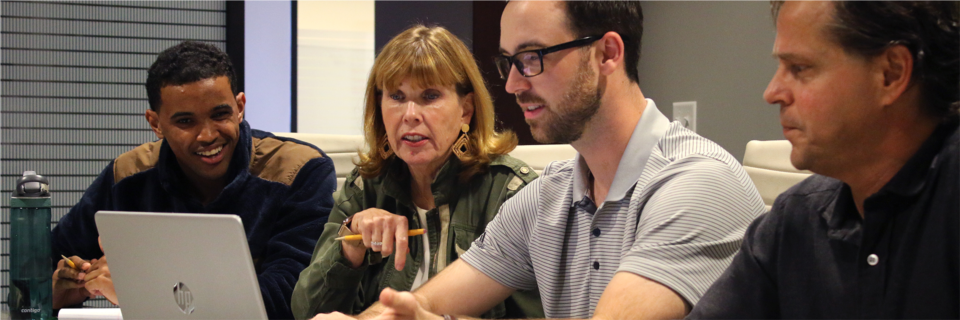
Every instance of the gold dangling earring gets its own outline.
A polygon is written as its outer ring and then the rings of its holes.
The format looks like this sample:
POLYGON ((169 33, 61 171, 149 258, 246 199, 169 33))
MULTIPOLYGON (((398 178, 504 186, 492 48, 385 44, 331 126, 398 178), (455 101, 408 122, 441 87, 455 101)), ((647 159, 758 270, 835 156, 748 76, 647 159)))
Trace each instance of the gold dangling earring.
POLYGON ((461 124, 461 134, 455 143, 453 147, 453 152, 458 158, 462 160, 465 156, 468 149, 469 137, 467 133, 469 130, 469 124, 461 124))
POLYGON ((388 140, 386 136, 384 136, 380 143, 379 148, 379 153, 382 159, 386 160, 387 159, 394 154, 391 148, 390 147, 388 140))

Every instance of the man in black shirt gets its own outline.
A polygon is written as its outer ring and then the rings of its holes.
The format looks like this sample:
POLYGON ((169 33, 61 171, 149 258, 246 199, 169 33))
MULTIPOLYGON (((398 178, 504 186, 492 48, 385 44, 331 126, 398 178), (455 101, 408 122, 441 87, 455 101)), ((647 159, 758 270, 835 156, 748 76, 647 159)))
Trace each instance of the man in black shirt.
POLYGON ((960 84, 958 2, 789 2, 773 4, 778 29, 773 51, 780 64, 763 97, 771 104, 779 104, 784 135, 792 144, 791 161, 795 167, 817 173, 778 197, 770 213, 758 218, 748 230, 740 252, 732 264, 696 305, 689 318, 959 318, 960 314, 960 160, 957 113, 960 84))

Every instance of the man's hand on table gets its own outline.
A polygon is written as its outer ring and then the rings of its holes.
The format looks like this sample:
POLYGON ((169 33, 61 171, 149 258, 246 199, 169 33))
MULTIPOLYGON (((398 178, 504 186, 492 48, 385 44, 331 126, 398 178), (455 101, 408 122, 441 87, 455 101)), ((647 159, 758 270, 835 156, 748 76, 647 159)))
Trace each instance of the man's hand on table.
POLYGON ((119 305, 118 301, 107 262, 107 258, 104 256, 99 259, 90 260, 93 266, 91 271, 87 273, 84 279, 85 281, 85 288, 94 296, 103 296, 114 305, 119 305))
POLYGON ((89 291, 85 288, 85 277, 91 269, 93 267, 91 263, 77 256, 68 257, 76 266, 79 266, 80 270, 71 267, 66 261, 61 259, 57 264, 57 268, 53 273, 52 277, 53 285, 53 309, 60 309, 64 307, 81 303, 92 296, 89 291))
MULTIPOLYGON (((94 259, 87 261, 77 256, 67 258, 80 269, 72 267, 64 260, 59 261, 52 277, 53 283, 53 308, 57 309, 81 303, 87 299, 99 296, 103 296, 114 305, 118 305, 118 301, 106 258, 104 254, 100 259, 94 259)), ((101 251, 103 251, 101 243, 101 251)))
MULTIPOLYGON (((413 294, 409 292, 399 292, 390 288, 386 288, 381 293, 379 303, 382 310, 380 314, 373 317, 374 320, 443 320, 442 316, 436 315, 429 312, 423 308, 413 294)), ((353 320, 356 318, 337 312, 325 314, 319 314, 312 319, 314 320, 353 320)))
POLYGON ((339 312, 333 312, 331 313, 321 314, 317 314, 316 316, 311 319, 313 320, 356 320, 356 318, 339 312))
POLYGON ((386 287, 381 293, 379 301, 384 308, 383 312, 372 319, 379 320, 443 320, 443 317, 429 312, 421 306, 419 301, 416 298, 413 293, 405 291, 400 292, 386 287))
MULTIPOLYGON (((112 280, 108 265, 106 256, 105 255, 98 259, 93 259, 91 262, 93 266, 91 271, 87 273, 84 279, 86 283, 85 286, 94 296, 103 296, 110 302, 115 305, 119 305, 118 300, 112 280)), ((98 236, 98 243, 102 252, 104 252, 101 240, 98 236)))

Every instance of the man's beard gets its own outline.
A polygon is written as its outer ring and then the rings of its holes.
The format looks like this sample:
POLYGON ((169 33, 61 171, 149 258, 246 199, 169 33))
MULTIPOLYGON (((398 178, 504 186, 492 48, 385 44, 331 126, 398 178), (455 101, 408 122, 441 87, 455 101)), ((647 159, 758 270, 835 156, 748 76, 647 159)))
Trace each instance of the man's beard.
MULTIPOLYGON (((585 129, 586 125, 599 110, 601 97, 603 93, 604 85, 596 80, 600 75, 594 76, 588 66, 589 56, 585 55, 578 68, 576 76, 572 80, 560 102, 542 114, 540 119, 526 120, 531 129, 534 139, 541 143, 556 144, 568 144, 580 139, 585 129)), ((517 96, 517 101, 546 103, 542 98, 528 95, 524 92, 517 96)))

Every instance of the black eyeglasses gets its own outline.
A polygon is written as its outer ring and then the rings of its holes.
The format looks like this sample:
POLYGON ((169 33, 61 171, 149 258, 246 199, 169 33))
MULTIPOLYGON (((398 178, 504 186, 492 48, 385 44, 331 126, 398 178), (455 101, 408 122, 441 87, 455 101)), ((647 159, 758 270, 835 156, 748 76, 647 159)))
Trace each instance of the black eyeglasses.
POLYGON ((510 72, 512 66, 516 66, 520 74, 526 77, 532 77, 540 74, 544 71, 543 64, 543 56, 547 54, 570 48, 580 47, 588 45, 602 38, 602 36, 589 36, 583 38, 541 49, 518 52, 512 56, 501 55, 494 58, 499 72, 502 79, 506 80, 510 72))

